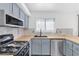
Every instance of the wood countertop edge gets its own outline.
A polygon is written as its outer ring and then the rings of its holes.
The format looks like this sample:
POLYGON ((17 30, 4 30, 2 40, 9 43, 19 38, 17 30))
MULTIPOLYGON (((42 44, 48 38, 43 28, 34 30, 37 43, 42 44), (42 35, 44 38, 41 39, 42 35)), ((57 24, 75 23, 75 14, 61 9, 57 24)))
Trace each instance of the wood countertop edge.
MULTIPOLYGON (((79 45, 79 37, 70 35, 46 35, 49 37, 46 37, 50 39, 53 40, 55 39, 56 40, 68 40, 74 42, 74 43, 78 43, 79 45)), ((30 41, 32 37, 33 39, 34 37, 34 35, 24 35, 20 36, 16 38, 15 37, 15 41, 30 41)))

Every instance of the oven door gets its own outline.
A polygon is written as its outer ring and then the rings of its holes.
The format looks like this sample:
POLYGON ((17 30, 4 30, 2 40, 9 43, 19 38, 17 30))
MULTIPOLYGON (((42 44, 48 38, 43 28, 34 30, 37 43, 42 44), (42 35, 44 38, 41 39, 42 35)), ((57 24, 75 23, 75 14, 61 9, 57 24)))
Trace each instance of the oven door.
POLYGON ((14 55, 15 56, 29 56, 29 43, 25 43, 14 55))

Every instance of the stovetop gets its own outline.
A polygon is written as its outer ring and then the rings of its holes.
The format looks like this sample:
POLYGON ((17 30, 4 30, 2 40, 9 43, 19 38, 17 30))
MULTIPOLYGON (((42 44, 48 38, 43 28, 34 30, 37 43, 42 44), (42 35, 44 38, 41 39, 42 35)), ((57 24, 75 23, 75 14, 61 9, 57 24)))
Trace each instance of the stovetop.
POLYGON ((20 41, 22 42, 18 41, 14 41, 14 37, 13 34, 7 34, 3 35, 0 35, 0 54, 13 54, 17 52, 25 43, 26 43, 28 42, 20 41))
POLYGON ((26 43, 28 42, 26 42, 20 41, 22 42, 18 41, 14 41, 14 42, 4 46, 0 48, 0 54, 4 54, 13 55, 26 43))

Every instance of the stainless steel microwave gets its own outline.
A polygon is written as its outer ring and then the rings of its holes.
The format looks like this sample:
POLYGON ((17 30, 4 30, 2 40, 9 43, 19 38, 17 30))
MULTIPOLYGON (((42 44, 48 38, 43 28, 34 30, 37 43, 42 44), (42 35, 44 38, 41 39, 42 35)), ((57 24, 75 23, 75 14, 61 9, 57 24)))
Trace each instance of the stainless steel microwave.
POLYGON ((6 14, 6 24, 16 25, 21 26, 23 26, 23 21, 22 21, 11 16, 6 14))

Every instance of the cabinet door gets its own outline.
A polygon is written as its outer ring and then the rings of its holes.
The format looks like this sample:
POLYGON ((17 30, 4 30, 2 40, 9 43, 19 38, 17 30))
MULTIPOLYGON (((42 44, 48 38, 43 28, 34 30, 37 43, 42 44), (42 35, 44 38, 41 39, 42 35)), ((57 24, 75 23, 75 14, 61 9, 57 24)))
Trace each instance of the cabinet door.
POLYGON ((64 39, 63 44, 63 55, 66 55, 66 41, 64 39))
POLYGON ((27 16, 25 16, 24 25, 25 28, 28 28, 29 24, 29 17, 27 16))
POLYGON ((43 39, 42 40, 42 55, 51 55, 50 52, 50 40, 46 38, 45 38, 43 39))
POLYGON ((66 41, 66 47, 70 49, 72 49, 72 42, 67 40, 66 41))
POLYGON ((58 44, 58 49, 59 55, 63 55, 63 40, 59 39, 61 40, 57 40, 58 44))
POLYGON ((66 56, 72 56, 72 49, 66 48, 66 56))
POLYGON ((20 11, 18 5, 15 3, 13 3, 13 15, 19 18, 20 15, 19 14, 20 11))
POLYGON ((23 25, 24 25, 25 28, 27 28, 27 20, 26 16, 22 10, 20 10, 20 19, 24 21, 23 25))
POLYGON ((12 11, 13 7, 13 4, 11 3, 9 3, 9 13, 12 14, 13 13, 13 9, 12 11))
POLYGON ((25 20, 25 15, 23 11, 21 9, 20 12, 20 18, 21 20, 25 20))
POLYGON ((79 56, 78 50, 77 52, 75 52, 73 51, 73 56, 79 56))
POLYGON ((56 56, 56 52, 54 51, 56 51, 55 46, 56 48, 55 44, 55 40, 51 40, 51 54, 52 56, 56 56))
POLYGON ((79 56, 79 44, 73 43, 73 56, 79 56))
POLYGON ((31 41, 31 55, 41 55, 41 40, 37 38, 33 38, 31 41))
POLYGON ((72 56, 72 49, 73 51, 72 46, 72 42, 67 40, 66 41, 66 49, 65 47, 66 51, 66 56, 72 56))
POLYGON ((9 3, 0 3, 0 10, 5 10, 8 14, 9 12, 9 3))

